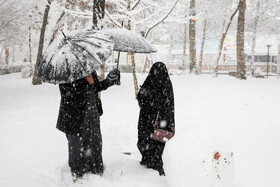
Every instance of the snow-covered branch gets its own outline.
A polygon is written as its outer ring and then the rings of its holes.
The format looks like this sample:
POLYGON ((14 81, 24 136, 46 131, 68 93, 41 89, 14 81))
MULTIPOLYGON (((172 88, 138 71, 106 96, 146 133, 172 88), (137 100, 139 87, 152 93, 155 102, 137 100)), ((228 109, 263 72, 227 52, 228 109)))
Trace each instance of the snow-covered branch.
POLYGON ((113 20, 107 10, 105 10, 105 14, 113 24, 114 24, 120 28, 122 27, 122 26, 113 20))
POLYGON ((6 1, 1 2, 0 7, 5 3, 9 1, 8 0, 4 0, 6 1))
POLYGON ((150 28, 148 30, 145 35, 145 39, 147 37, 150 31, 165 20, 171 13, 177 4, 179 0, 176 0, 175 2, 168 13, 159 21, 156 23, 150 28))
POLYGON ((142 0, 138 0, 135 4, 131 9, 132 10, 134 10, 140 2, 142 0))
POLYGON ((88 11, 78 11, 70 10, 68 9, 55 4, 52 5, 57 8, 62 10, 64 12, 70 15, 81 18, 92 18, 92 12, 88 11))

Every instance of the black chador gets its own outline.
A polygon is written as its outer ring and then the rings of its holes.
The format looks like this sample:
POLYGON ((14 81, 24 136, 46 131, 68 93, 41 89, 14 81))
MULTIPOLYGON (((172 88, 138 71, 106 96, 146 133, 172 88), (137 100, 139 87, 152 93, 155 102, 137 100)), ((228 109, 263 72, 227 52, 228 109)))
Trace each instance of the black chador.
POLYGON ((157 119, 161 125, 161 129, 163 129, 174 133, 175 129, 174 118, 174 97, 172 85, 166 66, 161 62, 156 62, 152 67, 138 94, 138 101, 140 108, 140 113, 138 125, 138 141, 137 145, 140 152, 142 156, 141 164, 153 169, 158 170, 160 175, 164 175, 162 156, 165 145, 165 143, 151 139, 151 135, 153 134, 154 130, 154 124, 157 119))

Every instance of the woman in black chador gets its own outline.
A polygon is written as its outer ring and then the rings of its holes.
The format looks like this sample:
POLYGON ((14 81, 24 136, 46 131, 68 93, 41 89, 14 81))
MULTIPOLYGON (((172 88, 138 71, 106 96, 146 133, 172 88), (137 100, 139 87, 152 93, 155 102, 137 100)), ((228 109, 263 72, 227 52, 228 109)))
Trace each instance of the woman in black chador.
POLYGON ((163 168, 163 163, 162 156, 165 145, 165 143, 155 140, 151 138, 154 132, 155 126, 159 125, 160 128, 165 130, 171 132, 175 133, 174 114, 174 98, 172 84, 167 71, 165 64, 161 62, 156 62, 152 67, 150 71, 139 92, 137 97, 140 108, 140 113, 138 125, 138 141, 137 145, 142 157, 140 164, 156 170, 158 171, 160 175, 165 175, 163 168))
POLYGON ((120 72, 116 69, 108 74, 105 80, 99 82, 96 72, 91 73, 88 77, 77 80, 71 83, 61 84, 59 86, 61 97, 60 109, 57 124, 57 128, 61 131, 65 133, 68 141, 69 163, 74 182, 79 178, 80 178, 86 173, 91 172, 94 174, 102 175, 103 171, 102 148, 102 138, 100 128, 100 120, 99 118, 103 113, 101 101, 98 97, 98 92, 102 91, 115 84, 120 81, 120 72))

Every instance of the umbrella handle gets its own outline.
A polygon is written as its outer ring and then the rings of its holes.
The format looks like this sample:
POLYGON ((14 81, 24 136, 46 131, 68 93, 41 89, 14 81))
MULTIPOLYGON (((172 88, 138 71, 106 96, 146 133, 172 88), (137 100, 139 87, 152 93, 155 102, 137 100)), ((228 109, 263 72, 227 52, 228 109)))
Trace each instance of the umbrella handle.
POLYGON ((63 31, 62 32, 62 33, 65 39, 67 38, 63 31))
POLYGON ((117 65, 117 70, 119 66, 120 51, 118 51, 118 52, 118 56, 117 65))

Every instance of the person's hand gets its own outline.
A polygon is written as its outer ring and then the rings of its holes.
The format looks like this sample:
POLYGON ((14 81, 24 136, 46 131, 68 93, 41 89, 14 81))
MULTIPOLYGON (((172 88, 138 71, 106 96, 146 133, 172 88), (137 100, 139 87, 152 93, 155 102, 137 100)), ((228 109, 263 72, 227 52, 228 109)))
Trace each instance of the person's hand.
POLYGON ((117 69, 112 69, 114 70, 110 71, 106 78, 107 80, 114 84, 119 85, 120 85, 120 71, 117 69))

